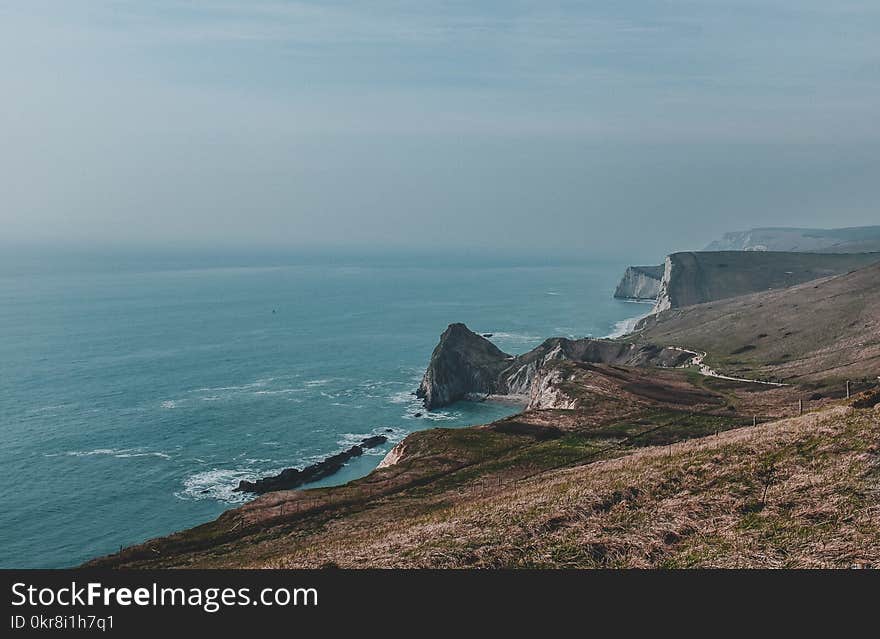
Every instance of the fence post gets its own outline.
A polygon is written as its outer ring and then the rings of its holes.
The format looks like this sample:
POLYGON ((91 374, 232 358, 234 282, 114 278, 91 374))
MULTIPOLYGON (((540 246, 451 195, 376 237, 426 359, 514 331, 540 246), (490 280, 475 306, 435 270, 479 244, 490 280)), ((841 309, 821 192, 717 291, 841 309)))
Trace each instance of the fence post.
POLYGON ((846 398, 849 399, 850 399, 850 382, 848 379, 846 382, 846 398))
POLYGON ((800 399, 798 401, 798 414, 801 415, 803 414, 803 401, 804 400, 800 399))
POLYGON ((753 416, 753 426, 756 426, 757 424, 757 417, 755 416, 753 416))

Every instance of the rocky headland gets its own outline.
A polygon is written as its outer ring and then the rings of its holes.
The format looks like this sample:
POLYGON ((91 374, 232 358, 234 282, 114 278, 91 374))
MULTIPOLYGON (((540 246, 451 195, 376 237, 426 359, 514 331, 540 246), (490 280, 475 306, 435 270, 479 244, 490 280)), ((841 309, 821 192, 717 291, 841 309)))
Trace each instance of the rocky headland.
POLYGON ((487 339, 468 329, 463 323, 450 324, 441 336, 416 394, 428 409, 445 406, 463 399, 482 399, 492 395, 518 397, 525 403, 533 401, 533 384, 537 373, 551 361, 567 360, 579 362, 613 364, 631 366, 653 366, 672 367, 680 365, 691 356, 679 350, 646 344, 636 344, 613 340, 587 338, 574 340, 558 337, 549 339, 527 353, 515 356, 503 352, 487 339))

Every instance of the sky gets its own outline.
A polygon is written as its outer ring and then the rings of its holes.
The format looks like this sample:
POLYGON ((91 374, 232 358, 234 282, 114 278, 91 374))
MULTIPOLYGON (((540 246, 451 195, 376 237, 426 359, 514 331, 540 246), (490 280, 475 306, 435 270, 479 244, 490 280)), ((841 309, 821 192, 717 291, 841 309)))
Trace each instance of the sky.
POLYGON ((674 250, 698 249, 725 231, 772 225, 832 227, 880 223, 880 4, 875 0, 600 0, 584 2, 458 1, 289 2, 282 0, 0 0, 0 242, 97 246, 331 248, 496 250, 539 254, 660 256, 674 250))

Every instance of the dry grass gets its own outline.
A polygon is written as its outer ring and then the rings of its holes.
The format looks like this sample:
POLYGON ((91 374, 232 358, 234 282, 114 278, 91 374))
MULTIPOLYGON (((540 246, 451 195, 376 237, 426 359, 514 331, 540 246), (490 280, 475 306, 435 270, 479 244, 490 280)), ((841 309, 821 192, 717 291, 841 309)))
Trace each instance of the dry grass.
POLYGON ((667 311, 647 319, 638 339, 658 344, 673 344, 707 351, 707 364, 730 375, 759 379, 780 379, 799 383, 876 377, 880 358, 880 263, 841 276, 818 280, 779 290, 775 290, 667 311))
POLYGON ((845 567, 880 564, 880 425, 875 411, 834 408, 822 412, 663 447, 646 448, 621 458, 542 474, 518 485, 478 494, 456 494, 441 507, 410 514, 402 504, 389 504, 332 520, 310 534, 296 534, 274 545, 272 557, 237 557, 252 567, 532 567, 845 567))

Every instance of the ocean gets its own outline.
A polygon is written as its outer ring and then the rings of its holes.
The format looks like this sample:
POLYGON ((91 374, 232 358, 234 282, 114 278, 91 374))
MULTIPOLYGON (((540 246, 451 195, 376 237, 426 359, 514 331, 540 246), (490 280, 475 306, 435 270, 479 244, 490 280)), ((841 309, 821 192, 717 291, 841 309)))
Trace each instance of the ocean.
POLYGON ((0 567, 68 567, 131 544, 208 521, 248 497, 232 490, 242 478, 255 478, 322 459, 374 433, 388 434, 390 442, 352 461, 342 472, 315 485, 340 484, 369 473, 394 443, 413 431, 437 427, 459 427, 488 422, 519 410, 511 404, 465 402, 427 413, 412 394, 441 332, 449 323, 462 321, 510 353, 523 353, 550 336, 604 336, 621 331, 648 308, 611 298, 625 262, 597 262, 519 265, 503 261, 356 258, 194 259, 145 256, 129 260, 7 259, 0 266, 0 460, 7 488, 0 492, 0 567))

